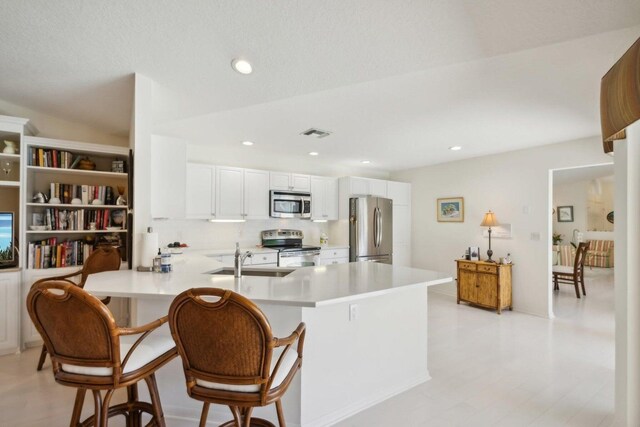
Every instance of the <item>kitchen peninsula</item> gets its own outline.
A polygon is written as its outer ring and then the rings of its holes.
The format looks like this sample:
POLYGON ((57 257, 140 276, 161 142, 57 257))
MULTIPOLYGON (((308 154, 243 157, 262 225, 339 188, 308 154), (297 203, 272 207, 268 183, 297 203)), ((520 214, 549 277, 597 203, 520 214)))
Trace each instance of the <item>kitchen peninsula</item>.
MULTIPOLYGON (((430 379, 427 364, 427 286, 449 282, 453 279, 444 273, 366 262, 300 268, 282 277, 244 276, 238 279, 230 276, 212 274, 221 270, 224 266, 210 256, 192 254, 176 265, 174 272, 166 274, 137 272, 126 270, 90 275, 85 288, 95 296, 132 297, 132 324, 142 324, 167 314, 169 305, 176 295, 191 287, 215 287, 233 290, 256 302, 267 316, 276 336, 287 336, 301 320, 307 324, 307 330, 303 367, 283 400, 286 420, 290 426, 326 426, 430 379)), ((187 397, 180 359, 176 359, 158 372, 158 380, 164 412, 168 418, 187 418, 198 420, 202 404, 187 397)), ((220 422, 229 420, 228 408, 214 408, 209 420, 220 422)), ((256 416, 275 421, 275 409, 270 406, 254 411, 256 416)))

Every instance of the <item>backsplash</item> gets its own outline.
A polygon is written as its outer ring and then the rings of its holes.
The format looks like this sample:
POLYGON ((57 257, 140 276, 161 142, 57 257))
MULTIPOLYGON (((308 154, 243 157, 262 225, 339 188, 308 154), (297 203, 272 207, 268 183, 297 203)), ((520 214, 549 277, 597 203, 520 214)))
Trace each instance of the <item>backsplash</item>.
MULTIPOLYGON (((169 243, 177 241, 188 244, 192 249, 229 249, 234 247, 236 242, 240 242, 241 247, 249 248, 261 243, 260 232, 267 229, 285 228, 302 230, 304 234, 304 245, 319 245, 321 232, 329 233, 328 223, 316 223, 308 220, 292 219, 269 219, 267 220, 253 220, 242 223, 214 223, 204 220, 156 220, 151 223, 154 231, 158 233, 160 246, 165 246, 169 243)), ((330 235, 330 244, 332 244, 330 235)))

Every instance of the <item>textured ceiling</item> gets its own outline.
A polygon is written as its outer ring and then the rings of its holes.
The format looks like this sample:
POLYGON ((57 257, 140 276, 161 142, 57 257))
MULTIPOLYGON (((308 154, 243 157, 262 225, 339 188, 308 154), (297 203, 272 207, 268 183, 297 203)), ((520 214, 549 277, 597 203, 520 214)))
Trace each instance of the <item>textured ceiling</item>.
MULTIPOLYGON (((455 64, 481 62, 487 58, 505 55, 640 24, 640 3, 636 0, 447 0, 431 1, 389 0, 284 0, 276 1, 252 0, 138 0, 134 1, 64 0, 0 0, 0 99, 69 120, 78 121, 113 134, 127 133, 131 116, 132 72, 140 72, 158 83, 154 101, 155 123, 162 124, 179 119, 229 111, 401 75, 424 77, 432 70, 455 64), (250 58, 256 71, 250 76, 239 76, 228 65, 235 56, 250 58)), ((359 131, 363 139, 379 134, 403 133, 402 128, 416 126, 399 111, 394 121, 371 121, 359 131)), ((428 86, 439 98, 463 101, 458 86, 440 87, 437 71, 428 86)), ((379 92, 371 90, 375 100, 386 96, 392 104, 407 93, 385 85, 379 92)), ((468 106, 451 106, 451 114, 443 119, 441 107, 430 120, 451 121, 458 112, 468 113, 468 106)), ((362 110, 371 98, 351 99, 340 100, 362 110)), ((481 111, 491 111, 492 105, 482 106, 481 92, 474 101, 481 111)), ((516 107, 537 114, 536 104, 516 107)), ((506 79, 518 76, 522 63, 506 79)), ((282 131, 296 134, 300 129, 296 126, 282 131)), ((311 117, 308 125, 323 126, 311 117)), ((319 105, 320 110, 330 109, 332 105, 319 105)), ((356 91, 351 96, 363 96, 356 91)))

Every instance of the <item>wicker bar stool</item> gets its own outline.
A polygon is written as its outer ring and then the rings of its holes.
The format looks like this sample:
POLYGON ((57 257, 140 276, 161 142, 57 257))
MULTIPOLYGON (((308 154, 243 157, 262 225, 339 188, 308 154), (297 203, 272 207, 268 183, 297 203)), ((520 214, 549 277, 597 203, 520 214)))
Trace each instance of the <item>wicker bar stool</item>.
POLYGON ((125 415, 128 427, 140 427, 142 411, 151 414, 153 418, 149 425, 161 427, 165 424, 155 378, 155 371, 177 356, 175 345, 170 336, 151 333, 167 321, 167 316, 143 326, 132 328, 121 328, 117 326, 111 313, 102 302, 73 283, 66 280, 39 281, 33 285, 27 297, 27 309, 32 320, 45 342, 50 353, 55 381, 62 385, 77 388, 77 392, 70 425, 107 427, 108 418, 117 415, 125 415), (83 403, 87 390, 91 390, 94 398, 95 414, 80 422, 83 403), (110 401, 115 390, 127 386, 128 402, 110 406, 110 401), (137 384, 142 380, 146 382, 152 402, 139 402, 137 384), (103 398, 102 391, 106 391, 103 398))
MULTIPOLYGON (((87 259, 82 269, 76 272, 60 276, 40 279, 38 282, 49 280, 68 280, 80 275, 80 280, 76 283, 80 288, 84 288, 88 275, 101 272, 119 270, 121 263, 121 254, 118 248, 107 246, 103 246, 95 249, 87 259)), ((47 349, 45 344, 43 344, 37 368, 38 372, 42 369, 47 355, 47 349)), ((107 305, 110 301, 110 296, 101 301, 107 305)))
POLYGON ((204 402, 200 423, 201 427, 205 426, 210 404, 214 403, 229 406, 234 419, 222 425, 239 427, 260 426, 275 427, 270 421, 251 417, 253 408, 275 403, 279 425, 286 427, 281 401, 296 373, 301 367, 306 325, 302 322, 291 335, 281 339, 273 337, 270 325, 262 311, 250 300, 232 291, 212 288, 197 288, 185 291, 174 299, 169 312, 169 323, 173 337, 182 360, 186 380, 187 392, 190 397, 204 402), (273 355, 276 347, 283 350, 278 356, 273 355))

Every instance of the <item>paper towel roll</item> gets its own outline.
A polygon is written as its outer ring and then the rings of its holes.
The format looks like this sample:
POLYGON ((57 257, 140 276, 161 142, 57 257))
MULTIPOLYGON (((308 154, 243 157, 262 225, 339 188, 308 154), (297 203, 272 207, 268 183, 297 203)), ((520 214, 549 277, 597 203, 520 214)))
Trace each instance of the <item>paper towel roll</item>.
POLYGON ((139 265, 145 267, 153 267, 153 260, 157 254, 158 248, 159 248, 158 241, 158 233, 141 233, 139 241, 140 241, 140 252, 139 265))

